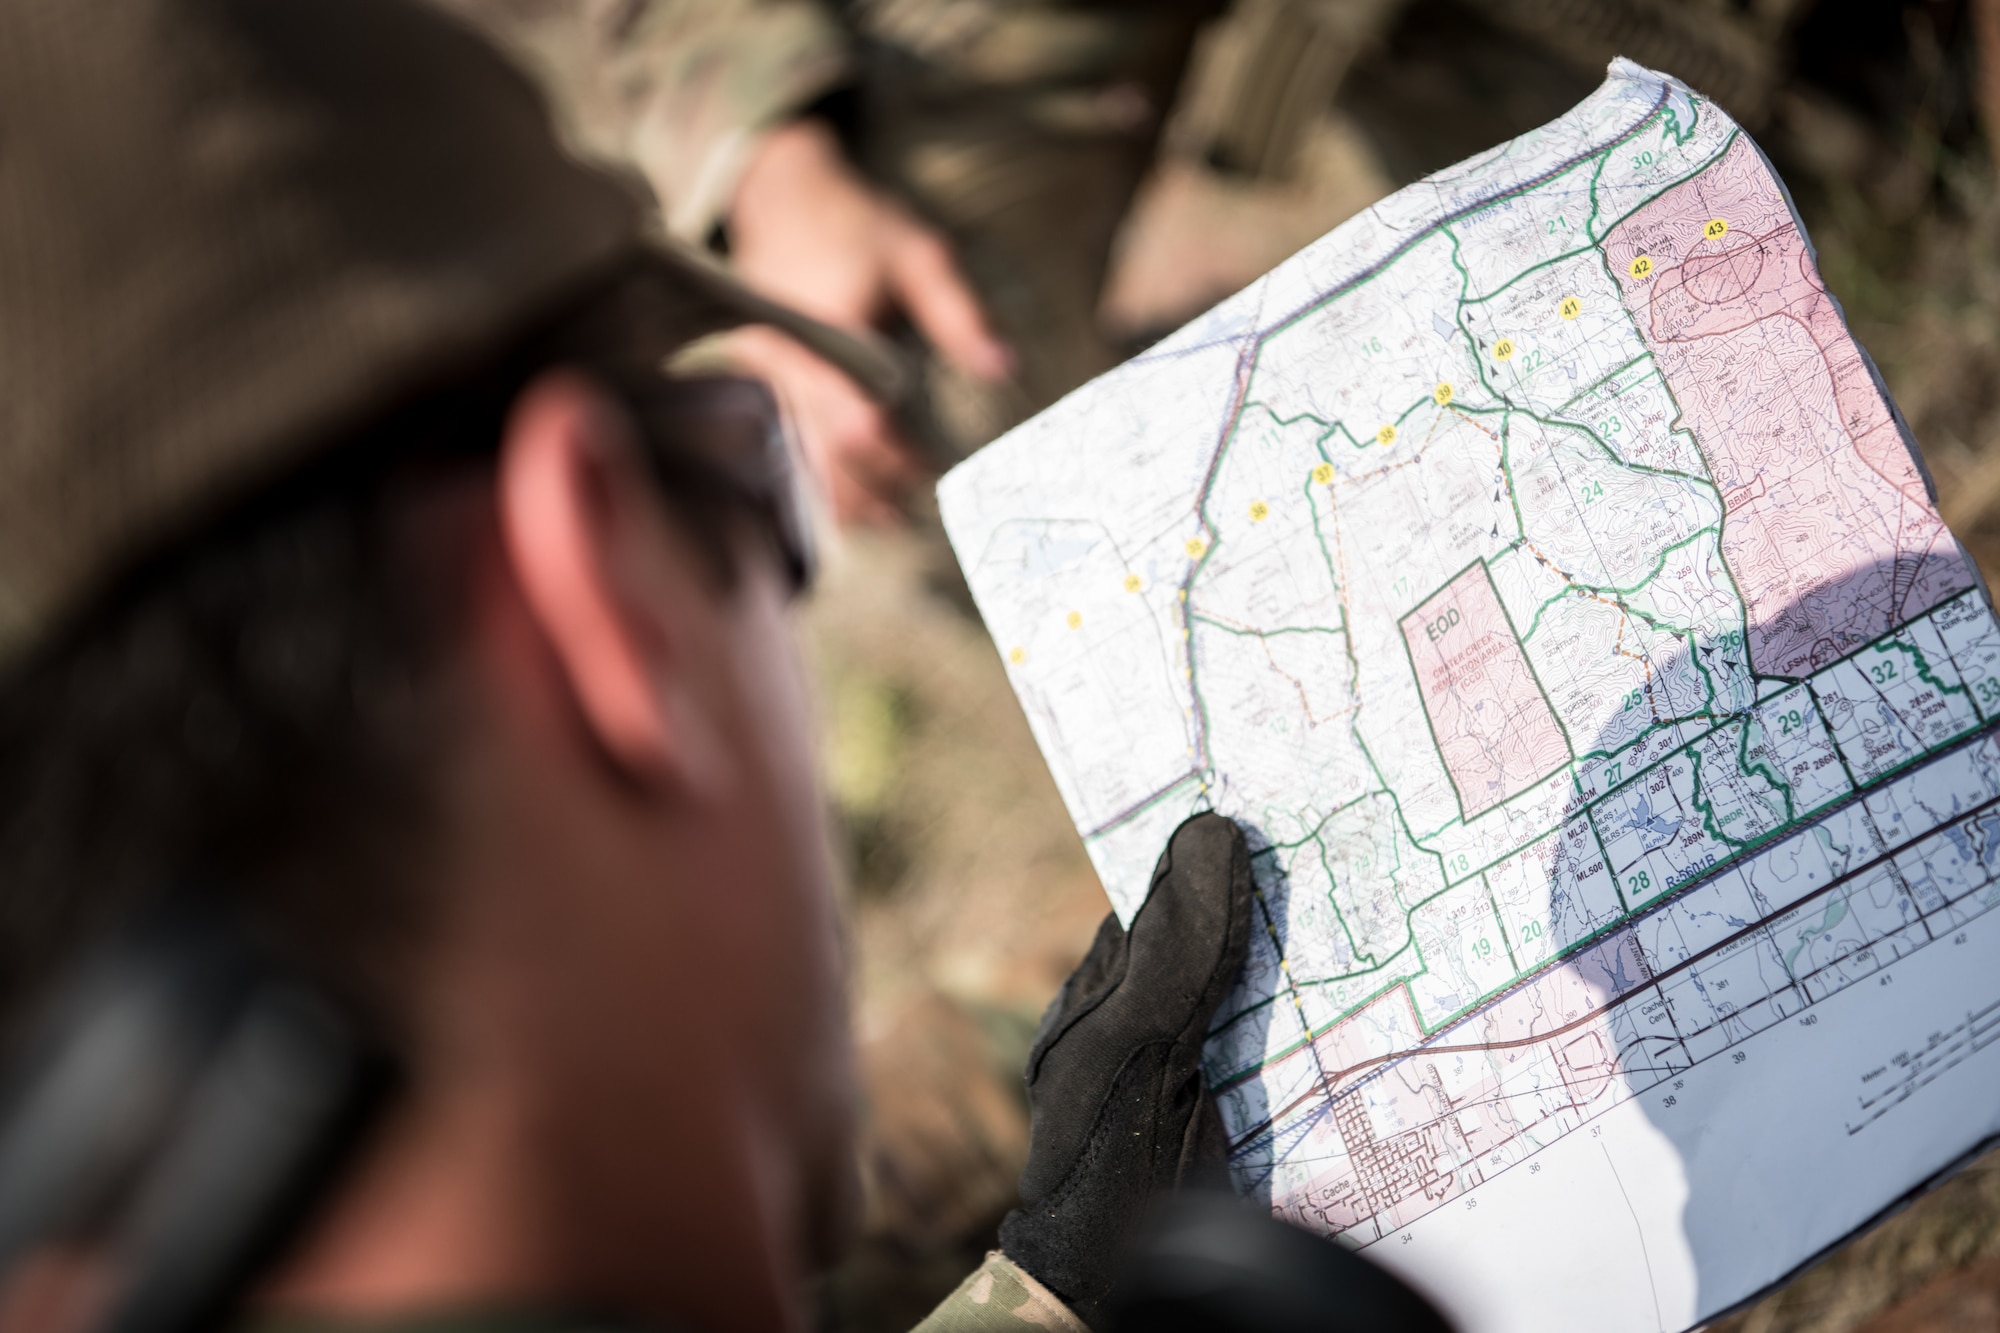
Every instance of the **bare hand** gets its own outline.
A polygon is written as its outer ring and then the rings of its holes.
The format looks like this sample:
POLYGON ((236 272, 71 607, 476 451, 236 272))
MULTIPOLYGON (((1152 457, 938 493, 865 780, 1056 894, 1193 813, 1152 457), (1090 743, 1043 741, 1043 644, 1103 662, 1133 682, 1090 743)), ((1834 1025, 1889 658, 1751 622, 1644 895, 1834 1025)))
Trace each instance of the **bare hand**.
MULTIPOLYGON (((773 130, 760 145, 738 187, 728 219, 732 253, 739 276, 759 291, 831 324, 850 329, 878 328, 900 312, 947 362, 966 374, 991 383, 1012 373, 1012 352, 993 335, 976 297, 941 237, 898 204, 874 190, 848 164, 832 131, 810 118, 773 130)), ((768 328, 754 328, 738 335, 733 348, 747 369, 768 379, 794 415, 806 453, 826 483, 838 518, 844 523, 889 521, 897 515, 896 500, 923 477, 924 469, 883 408, 865 396, 848 378, 796 342, 768 328)))

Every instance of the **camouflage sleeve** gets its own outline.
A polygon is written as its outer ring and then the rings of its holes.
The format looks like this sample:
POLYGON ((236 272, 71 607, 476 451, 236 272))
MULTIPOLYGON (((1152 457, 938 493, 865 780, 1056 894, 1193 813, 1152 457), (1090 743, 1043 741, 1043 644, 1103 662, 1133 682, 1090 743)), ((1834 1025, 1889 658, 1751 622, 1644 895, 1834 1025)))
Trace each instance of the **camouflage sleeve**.
POLYGON ((1046 1333, 1091 1333, 1087 1326, 1042 1284, 998 1250, 990 1252, 983 1263, 923 1321, 911 1333, 1021 1333, 1025 1330, 1042 1330, 1046 1333))
POLYGON ((760 133, 832 89, 848 75, 845 33, 817 0, 437 0, 511 51, 540 80, 573 147, 585 154, 639 170, 659 198, 667 230, 683 238, 701 240, 722 215, 760 133))

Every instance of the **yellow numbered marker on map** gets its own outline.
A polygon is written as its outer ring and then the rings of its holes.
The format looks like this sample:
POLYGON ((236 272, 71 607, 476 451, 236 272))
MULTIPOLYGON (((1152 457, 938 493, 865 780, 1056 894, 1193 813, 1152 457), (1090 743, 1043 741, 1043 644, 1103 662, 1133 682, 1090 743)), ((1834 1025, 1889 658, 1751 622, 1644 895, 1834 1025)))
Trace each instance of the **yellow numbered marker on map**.
POLYGON ((1384 424, 1375 435, 1378 443, 1386 446, 1394 443, 1397 435, 1397 428, 1392 424, 1384 424))
POLYGON ((1649 256, 1642 254, 1633 259, 1629 267, 1629 271, 1633 279, 1643 281, 1651 276, 1653 269, 1653 263, 1649 256))
POLYGON ((1314 482, 1323 485, 1331 484, 1334 474, 1334 470, 1331 464, 1326 462, 1321 462, 1312 469, 1311 477, 1314 482))
POLYGON ((1712 240, 1717 240, 1726 235, 1729 230, 1730 224, 1725 218, 1717 217, 1708 221, 1703 228, 1702 234, 1705 239, 1712 240))
POLYGON ((1454 387, 1449 383, 1441 383, 1436 386, 1433 395, 1434 400, 1439 407, 1447 406, 1454 400, 1454 387))
POLYGON ((1564 320, 1574 320, 1581 312, 1581 301, 1575 296, 1564 297, 1559 306, 1559 313, 1564 320))
POLYGON ((1493 355, 1497 361, 1506 362, 1514 356, 1516 348, 1511 339, 1503 338, 1494 344, 1493 355))
POLYGON ((1262 500, 1252 501, 1249 507, 1249 516, 1253 522, 1261 522, 1268 516, 1270 511, 1267 503, 1262 500))

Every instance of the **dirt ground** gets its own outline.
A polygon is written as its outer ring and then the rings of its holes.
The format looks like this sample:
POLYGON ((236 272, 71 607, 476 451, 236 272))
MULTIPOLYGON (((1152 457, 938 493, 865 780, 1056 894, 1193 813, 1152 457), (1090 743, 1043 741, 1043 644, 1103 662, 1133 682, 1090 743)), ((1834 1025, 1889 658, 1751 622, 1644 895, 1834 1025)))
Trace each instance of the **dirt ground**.
MULTIPOLYGON (((824 1290, 825 1327, 843 1330, 907 1329, 977 1261, 1011 1199, 1028 1138, 1019 1071, 1039 1010, 1085 946, 1107 905, 932 517, 919 513, 905 530, 845 536, 805 617, 809 656, 819 684, 825 766, 836 809, 854 967, 855 1018, 867 1089, 865 1240, 824 1290)), ((1991 580, 2000 576, 2000 195, 1978 118, 1964 6, 1914 4, 1902 7, 1901 82, 1887 94, 1856 94, 1840 75, 1776 80, 1759 135, 1795 193, 1827 279, 1909 420, 1937 483, 1943 512, 1991 580)), ((1170 152, 1140 192, 1103 295, 1105 336, 1134 349, 1408 179, 1546 119, 1595 83, 1570 69, 1464 137, 1464 112, 1445 97, 1432 118, 1452 132, 1383 134, 1380 87, 1422 87, 1429 48, 1394 26, 1377 30, 1336 99, 1309 127, 1287 180, 1245 182, 1170 152)), ((2000 1329, 2000 1154, 1979 1161, 1768 1297, 1714 1326, 1735 1333, 2000 1329)), ((1534 60, 1523 57, 1494 78, 1532 79, 1534 60)))

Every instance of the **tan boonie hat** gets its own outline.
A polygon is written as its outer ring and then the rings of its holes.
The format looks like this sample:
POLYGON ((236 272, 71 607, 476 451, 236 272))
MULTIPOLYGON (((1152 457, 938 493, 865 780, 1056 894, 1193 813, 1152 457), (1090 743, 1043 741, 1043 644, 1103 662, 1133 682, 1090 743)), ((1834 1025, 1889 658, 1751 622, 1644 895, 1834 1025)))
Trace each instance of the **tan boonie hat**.
POLYGON ((659 249, 637 192, 562 155, 531 87, 491 49, 447 18, 405 0, 0 0, 0 669, 11 664, 146 552, 282 475, 431 381, 465 369, 627 265, 655 266, 663 326, 674 345, 741 322, 775 322, 814 344, 879 393, 892 393, 894 368, 862 346, 762 301, 700 262, 659 249))

